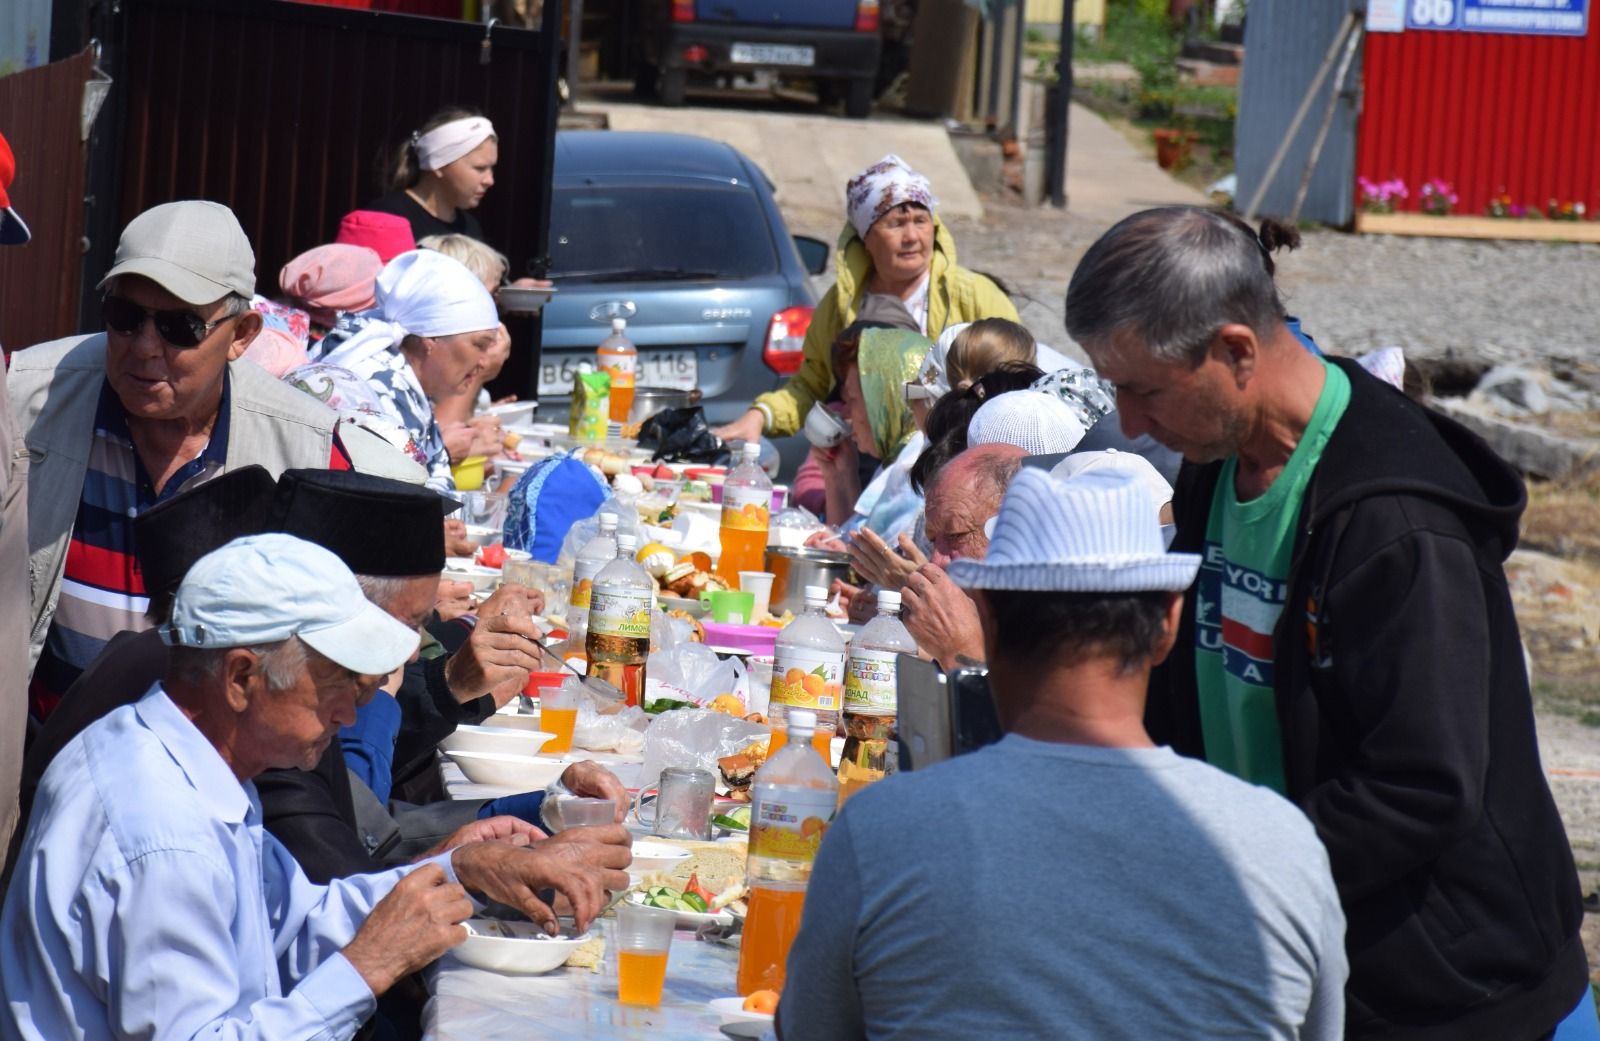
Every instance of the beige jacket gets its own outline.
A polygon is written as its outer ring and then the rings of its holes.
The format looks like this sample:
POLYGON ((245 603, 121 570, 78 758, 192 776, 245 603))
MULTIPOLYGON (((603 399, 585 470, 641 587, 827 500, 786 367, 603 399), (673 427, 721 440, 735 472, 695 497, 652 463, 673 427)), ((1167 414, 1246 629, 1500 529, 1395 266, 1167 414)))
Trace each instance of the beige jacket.
MULTIPOLYGON (((84 483, 95 413, 105 372, 105 334, 65 338, 15 353, 8 378, 9 399, 28 451, 28 552, 30 608, 29 675, 37 662, 58 598, 65 557, 84 483)), ((225 470, 258 463, 275 477, 289 468, 325 468, 329 462, 338 415, 310 396, 278 381, 251 362, 230 362, 230 415, 225 470)), ((357 469, 396 477, 417 467, 364 431, 340 435, 357 469)))

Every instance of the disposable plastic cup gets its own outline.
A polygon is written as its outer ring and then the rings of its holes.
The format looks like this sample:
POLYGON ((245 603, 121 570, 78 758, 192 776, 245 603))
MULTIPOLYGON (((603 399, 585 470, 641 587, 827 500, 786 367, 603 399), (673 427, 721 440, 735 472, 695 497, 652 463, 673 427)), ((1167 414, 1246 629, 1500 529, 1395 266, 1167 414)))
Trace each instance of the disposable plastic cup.
POLYGON ((749 690, 748 707, 751 713, 767 714, 769 708, 771 685, 776 657, 768 655, 752 655, 746 661, 748 669, 749 690))
POLYGON ((676 915, 674 911, 622 902, 616 907, 617 929, 618 1001, 624 1004, 654 1007, 659 1005, 664 985, 668 957, 676 915))
POLYGON ((571 751, 574 730, 578 709, 578 697, 575 691, 562 687, 545 687, 541 689, 541 727, 555 736, 541 749, 541 754, 560 755, 571 751))
POLYGON ((771 591, 775 577, 774 573, 762 571, 739 571, 739 585, 740 591, 752 593, 754 600, 749 621, 757 624, 769 614, 771 591))
POLYGON ((608 825, 614 823, 617 805, 613 800, 602 798, 565 798, 558 804, 559 818, 563 830, 576 827, 608 825))

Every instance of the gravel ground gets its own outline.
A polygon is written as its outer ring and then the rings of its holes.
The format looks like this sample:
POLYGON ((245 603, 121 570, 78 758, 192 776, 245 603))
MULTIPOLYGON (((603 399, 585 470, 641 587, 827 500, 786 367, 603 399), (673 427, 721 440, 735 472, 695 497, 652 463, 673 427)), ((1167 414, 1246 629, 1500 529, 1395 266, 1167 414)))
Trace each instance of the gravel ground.
MULTIPOLYGON (((1600 336, 1600 246, 1364 236, 1328 231, 1307 231, 1299 251, 1278 256, 1280 278, 1289 306, 1320 344, 1339 353, 1360 354, 1379 346, 1399 345, 1414 357, 1466 356, 1493 363, 1516 360, 1570 363, 1593 359, 1600 336)), ((1058 347, 1066 342, 1062 321, 1064 289, 1079 258, 1106 227, 1052 210, 1029 210, 989 199, 986 220, 952 222, 961 263, 1001 278, 1013 291, 1024 320, 1037 337, 1058 347)), ((793 230, 833 241, 840 225, 837 217, 797 214, 790 218, 793 230)))

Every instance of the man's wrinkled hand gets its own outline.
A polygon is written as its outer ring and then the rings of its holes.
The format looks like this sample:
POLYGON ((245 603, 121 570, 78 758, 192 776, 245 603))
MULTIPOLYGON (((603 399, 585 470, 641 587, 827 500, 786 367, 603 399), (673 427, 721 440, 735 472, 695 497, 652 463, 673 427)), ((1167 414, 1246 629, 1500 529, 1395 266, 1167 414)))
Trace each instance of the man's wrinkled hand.
POLYGON ((625 787, 617 776, 603 765, 592 761, 586 760, 571 764, 561 776, 561 783, 576 796, 582 797, 611 799, 616 805, 615 823, 622 824, 631 805, 631 799, 625 787))
POLYGON ((475 606, 471 582, 441 579, 436 595, 435 609, 441 620, 451 620, 472 612, 475 606))
POLYGON ((445 552, 447 557, 471 557, 475 552, 475 547, 468 537, 467 527, 464 521, 452 518, 443 521, 445 544, 445 552))
POLYGON ((467 823, 459 828, 418 859, 423 859, 472 842, 500 842, 513 846, 526 846, 547 837, 544 831, 515 816, 501 815, 467 823))
POLYGON ((497 614, 481 618, 466 641, 448 660, 445 667, 445 679, 456 700, 463 704, 490 692, 495 694, 497 707, 506 703, 526 684, 528 673, 539 670, 542 659, 541 631, 531 618, 517 614, 497 614))
POLYGON ((450 882, 439 864, 426 864, 407 874, 373 909, 342 953, 376 995, 381 995, 405 976, 422 968, 465 939, 468 933, 462 923, 472 915, 472 906, 462 886, 450 882))
MULTIPOLYGON (((532 847, 520 848, 500 843, 473 843, 452 852, 452 866, 464 886, 482 896, 516 908, 552 935, 559 931, 555 911, 538 897, 538 890, 553 888, 571 903, 576 929, 582 933, 608 902, 607 891, 624 891, 631 882, 625 869, 631 862, 630 846, 603 842, 549 839, 532 847)), ((626 830, 614 825, 610 828, 626 834, 626 830)), ((610 829, 584 829, 603 832, 610 829)))
POLYGON ((928 561, 910 538, 902 533, 898 539, 899 553, 892 548, 876 533, 864 527, 857 530, 849 548, 854 568, 864 579, 883 588, 894 590, 901 589, 907 579, 928 561))
POLYGON ((905 624, 920 649, 948 670, 956 667, 958 656, 982 661, 985 654, 980 620, 974 602, 941 568, 929 563, 920 568, 908 578, 902 590, 905 624))

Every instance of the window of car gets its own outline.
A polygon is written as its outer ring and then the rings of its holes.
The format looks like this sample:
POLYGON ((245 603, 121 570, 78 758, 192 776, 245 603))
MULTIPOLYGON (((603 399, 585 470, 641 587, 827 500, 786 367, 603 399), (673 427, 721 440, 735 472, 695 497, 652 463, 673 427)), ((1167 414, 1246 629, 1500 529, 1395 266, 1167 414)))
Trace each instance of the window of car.
POLYGON ((585 185, 555 188, 552 198, 550 245, 550 278, 578 281, 667 280, 696 277, 735 279, 764 275, 778 270, 778 258, 760 205, 752 192, 729 187, 585 185))

